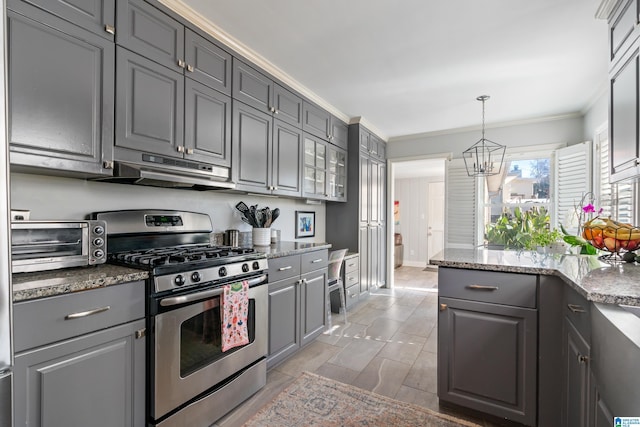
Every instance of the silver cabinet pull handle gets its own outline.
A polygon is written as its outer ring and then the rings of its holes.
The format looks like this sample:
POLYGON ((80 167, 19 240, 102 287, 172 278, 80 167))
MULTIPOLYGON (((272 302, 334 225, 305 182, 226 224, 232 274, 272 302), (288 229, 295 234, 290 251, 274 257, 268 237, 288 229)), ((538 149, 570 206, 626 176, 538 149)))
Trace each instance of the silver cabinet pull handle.
POLYGON ((468 289, 475 290, 491 291, 495 291, 499 289, 497 286, 490 286, 474 284, 475 285, 470 285, 466 286, 468 289))
POLYGON ((187 148, 186 150, 186 154, 192 154, 194 153, 194 149, 192 148, 187 148))
POLYGON ((323 259, 316 259, 312 261, 310 262, 312 263, 318 263, 323 261, 323 259))
POLYGON ((180 59, 177 62, 177 63, 179 67, 184 69, 185 67, 186 69, 186 62, 184 60, 180 59))
POLYGON ((187 71, 192 72, 194 72, 194 66, 189 64, 187 64, 186 69, 187 67, 187 71))
POLYGON ((289 270, 293 267, 291 266, 285 266, 287 267, 282 267, 277 270, 279 271, 284 271, 289 270))
POLYGON ((74 319, 81 318, 93 315, 104 312, 110 310, 110 306, 106 306, 104 307, 98 308, 81 312, 80 312, 69 314, 65 316, 65 320, 69 320, 74 319))
POLYGON ((105 31, 110 34, 115 35, 115 27, 111 25, 107 24, 106 26, 105 24, 105 31))
POLYGON ((582 306, 573 304, 567 304, 568 309, 574 313, 585 313, 586 311, 582 306))
POLYGON ((185 152, 185 147, 180 145, 178 146, 177 147, 177 151, 181 153, 185 152))

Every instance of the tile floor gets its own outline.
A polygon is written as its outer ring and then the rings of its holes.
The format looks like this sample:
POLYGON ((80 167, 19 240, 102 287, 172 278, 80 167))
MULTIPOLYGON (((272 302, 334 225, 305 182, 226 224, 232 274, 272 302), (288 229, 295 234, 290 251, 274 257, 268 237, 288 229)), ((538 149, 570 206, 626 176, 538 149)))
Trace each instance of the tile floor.
POLYGON ((437 272, 425 271, 421 268, 403 266, 395 270, 395 290, 381 289, 374 290, 366 301, 359 304, 348 312, 348 324, 345 328, 343 315, 334 313, 332 317, 333 327, 289 359, 269 371, 266 386, 252 397, 214 425, 221 427, 239 427, 305 370, 387 396, 438 411, 455 414, 486 426, 494 426, 487 421, 470 418, 438 407, 436 374, 437 332, 437 272))

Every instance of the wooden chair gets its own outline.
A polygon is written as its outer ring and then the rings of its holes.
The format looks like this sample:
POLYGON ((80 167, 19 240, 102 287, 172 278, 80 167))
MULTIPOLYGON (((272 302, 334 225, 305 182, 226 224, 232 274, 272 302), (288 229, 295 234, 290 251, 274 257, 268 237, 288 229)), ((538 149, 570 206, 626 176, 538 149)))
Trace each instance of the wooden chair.
POLYGON ((341 249, 339 250, 331 251, 329 255, 328 266, 328 282, 326 294, 327 318, 328 327, 330 330, 332 326, 331 317, 331 307, 330 294, 338 289, 340 296, 340 300, 344 317, 345 326, 347 323, 347 315, 345 295, 345 287, 341 277, 341 269, 344 257, 347 252, 347 249, 341 249))

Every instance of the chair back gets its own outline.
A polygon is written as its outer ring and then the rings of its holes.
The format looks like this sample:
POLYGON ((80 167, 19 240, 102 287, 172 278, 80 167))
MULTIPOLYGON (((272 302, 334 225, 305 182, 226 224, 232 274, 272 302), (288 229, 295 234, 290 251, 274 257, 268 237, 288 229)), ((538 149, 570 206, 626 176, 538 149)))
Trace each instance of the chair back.
POLYGON ((340 277, 340 272, 342 264, 343 259, 347 252, 347 249, 341 249, 339 250, 332 251, 329 253, 328 268, 328 281, 331 282, 338 280, 340 277))

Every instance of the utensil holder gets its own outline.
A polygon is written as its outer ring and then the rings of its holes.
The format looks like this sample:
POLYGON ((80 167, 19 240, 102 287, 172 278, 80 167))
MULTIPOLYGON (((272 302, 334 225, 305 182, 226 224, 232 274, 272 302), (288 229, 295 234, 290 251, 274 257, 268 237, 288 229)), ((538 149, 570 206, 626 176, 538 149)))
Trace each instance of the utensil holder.
POLYGON ((271 232, 270 228, 253 228, 252 230, 253 236, 252 234, 253 246, 269 246, 271 241, 271 232))

